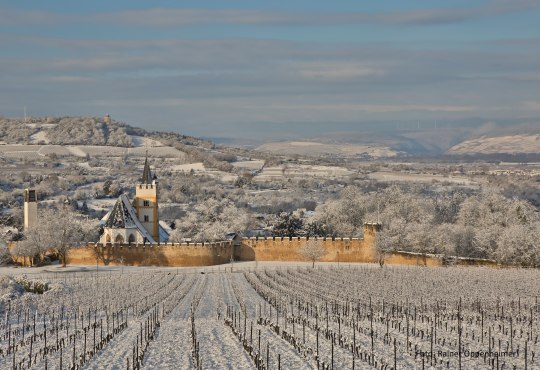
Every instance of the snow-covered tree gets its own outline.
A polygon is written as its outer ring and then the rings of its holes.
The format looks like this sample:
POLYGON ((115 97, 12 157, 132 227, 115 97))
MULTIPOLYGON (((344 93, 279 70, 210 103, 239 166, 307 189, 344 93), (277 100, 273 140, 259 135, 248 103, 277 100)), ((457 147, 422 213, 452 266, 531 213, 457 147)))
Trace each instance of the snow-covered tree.
POLYGON ((11 260, 11 255, 7 246, 7 245, 4 240, 0 239, 0 266, 9 263, 11 260))
POLYGON ((23 256, 28 256, 32 259, 44 256, 46 252, 51 251, 55 252, 59 257, 63 266, 67 264, 67 256, 69 249, 81 242, 92 242, 98 239, 98 225, 96 220, 88 220, 78 213, 72 211, 70 208, 66 207, 61 210, 51 209, 40 209, 39 214, 39 222, 36 226, 25 232, 25 240, 18 243, 15 249, 16 255, 23 256))
POLYGON ((521 266, 540 267, 540 244, 537 239, 537 236, 540 231, 540 222, 528 225, 520 224, 511 225, 503 230, 498 241, 498 246, 495 255, 496 259, 501 262, 507 264, 516 264, 521 266))
POLYGON ((273 228, 273 232, 275 236, 289 237, 293 237, 300 236, 304 234, 303 226, 303 220, 293 215, 292 213, 282 212, 277 218, 273 228))
POLYGON ((244 209, 238 208, 228 199, 217 200, 212 197, 196 205, 193 210, 189 211, 185 217, 175 221, 176 227, 170 238, 172 242, 179 242, 185 238, 190 238, 194 241, 200 242, 205 241, 215 241, 222 240, 227 233, 233 232, 241 234, 247 229, 249 222, 249 213, 244 209))

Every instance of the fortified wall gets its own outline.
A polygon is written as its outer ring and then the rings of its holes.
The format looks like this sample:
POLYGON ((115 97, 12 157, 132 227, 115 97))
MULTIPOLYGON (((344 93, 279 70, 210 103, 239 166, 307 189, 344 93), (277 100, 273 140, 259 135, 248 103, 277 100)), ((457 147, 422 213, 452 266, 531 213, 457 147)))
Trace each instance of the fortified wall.
MULTIPOLYGON (((70 265, 97 265, 153 266, 174 267, 209 266, 229 263, 232 257, 236 261, 307 261, 300 253, 300 249, 311 239, 304 237, 267 237, 265 238, 241 238, 234 240, 215 243, 172 243, 150 244, 91 244, 78 246, 70 249, 67 259, 70 265)), ((320 261, 327 262, 360 263, 378 263, 379 257, 374 245, 376 232, 380 229, 380 224, 364 224, 364 238, 312 238, 322 243, 327 253, 320 261)), ((440 255, 429 255, 398 251, 387 253, 384 257, 384 264, 391 264, 431 266, 444 266, 444 258, 440 255)), ((485 265, 492 266, 496 265, 495 261, 460 258, 454 260, 452 264, 463 265, 485 265)), ((24 265, 28 265, 29 259, 24 257, 14 257, 15 262, 24 265)))
MULTIPOLYGON (((300 254, 300 250, 307 242, 310 238, 302 237, 268 237, 263 238, 244 238, 241 244, 236 246, 235 251, 235 259, 243 261, 305 261, 305 258, 300 254)), ((364 238, 312 238, 322 243, 327 253, 320 261, 327 262, 378 262, 378 257, 374 245, 376 232, 380 229, 380 224, 374 224, 366 223, 364 226, 364 238)))
POLYGON ((68 264, 75 265, 93 265, 97 264, 104 265, 149 266, 166 266, 170 267, 193 266, 206 266, 224 264, 230 261, 233 250, 233 246, 231 242, 220 242, 218 243, 178 243, 134 245, 125 244, 119 245, 103 245, 101 244, 84 246, 70 249, 68 256, 68 264))

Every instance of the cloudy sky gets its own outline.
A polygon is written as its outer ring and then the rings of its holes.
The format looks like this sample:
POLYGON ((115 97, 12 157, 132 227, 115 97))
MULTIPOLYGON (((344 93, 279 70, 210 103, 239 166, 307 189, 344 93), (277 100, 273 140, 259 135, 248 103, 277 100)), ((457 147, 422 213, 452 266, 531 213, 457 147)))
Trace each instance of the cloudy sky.
POLYGON ((453 0, 329 1, 307 0, 274 1, 242 0, 152 1, 140 0, 90 1, 0 1, 0 116, 22 116, 24 105, 31 116, 102 115, 108 112, 114 118, 145 128, 176 131, 197 136, 241 136, 244 130, 260 125, 285 131, 288 124, 300 123, 329 128, 340 123, 362 124, 384 120, 428 120, 479 117, 490 119, 540 116, 540 0, 453 0))

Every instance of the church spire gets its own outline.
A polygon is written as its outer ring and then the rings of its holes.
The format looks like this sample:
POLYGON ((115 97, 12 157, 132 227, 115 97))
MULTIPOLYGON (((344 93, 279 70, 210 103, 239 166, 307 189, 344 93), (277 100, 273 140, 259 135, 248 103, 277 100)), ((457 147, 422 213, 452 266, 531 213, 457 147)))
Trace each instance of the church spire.
POLYGON ((144 166, 142 178, 142 184, 152 184, 153 179, 152 176, 149 164, 148 163, 148 151, 146 151, 146 154, 144 166))

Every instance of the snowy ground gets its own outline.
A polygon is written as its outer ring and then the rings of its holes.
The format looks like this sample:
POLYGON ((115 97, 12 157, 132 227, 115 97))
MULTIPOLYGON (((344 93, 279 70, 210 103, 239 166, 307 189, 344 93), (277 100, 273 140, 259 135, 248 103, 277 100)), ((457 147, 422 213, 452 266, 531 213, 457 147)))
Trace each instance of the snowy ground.
POLYGON ((369 173, 368 177, 379 182, 401 182, 424 183, 444 182, 459 185, 463 185, 468 186, 474 184, 475 182, 468 178, 463 176, 446 176, 435 174, 417 174, 398 172, 381 171, 377 172, 369 173))
POLYGON ((151 369, 309 369, 325 368, 354 369, 393 368, 395 361, 399 368, 459 368, 458 355, 446 357, 440 353, 461 353, 462 369, 488 369, 497 367, 494 356, 473 357, 488 350, 513 354, 498 359, 499 367, 523 369, 526 361, 529 369, 539 368, 540 290, 540 271, 531 269, 433 268, 387 266, 382 269, 372 264, 341 264, 321 263, 313 270, 308 263, 244 262, 211 267, 185 268, 74 266, 50 266, 38 268, 0 268, 0 368, 42 369, 49 368, 114 369, 142 368, 151 369), (39 288, 39 282, 48 283, 48 289, 43 295, 24 291, 39 288))

